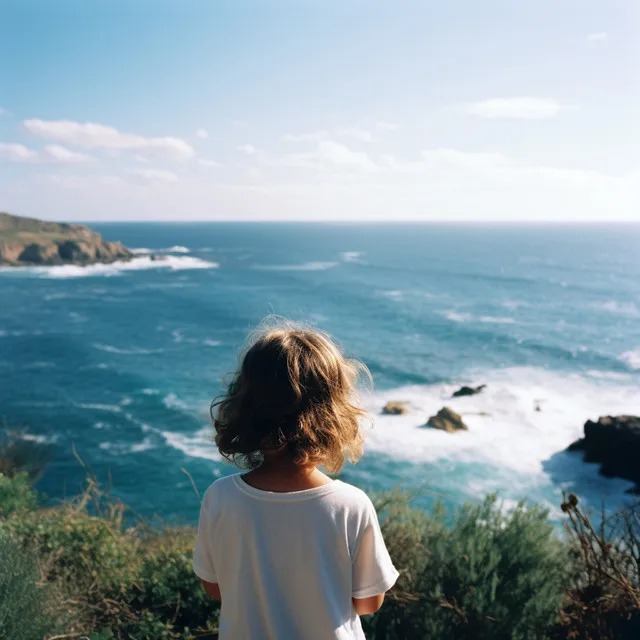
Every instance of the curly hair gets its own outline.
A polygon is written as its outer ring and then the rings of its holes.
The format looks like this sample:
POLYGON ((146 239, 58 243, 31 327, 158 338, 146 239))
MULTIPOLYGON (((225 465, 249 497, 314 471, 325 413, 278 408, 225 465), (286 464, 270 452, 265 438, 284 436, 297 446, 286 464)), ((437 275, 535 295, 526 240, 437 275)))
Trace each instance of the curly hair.
POLYGON ((363 441, 359 420, 368 414, 357 405, 356 383, 361 373, 371 380, 366 366, 358 361, 347 358, 329 336, 317 330, 288 324, 282 328, 263 329, 254 336, 225 394, 211 403, 211 414, 216 434, 215 441, 221 455, 243 468, 253 469, 261 465, 265 450, 286 450, 295 464, 321 464, 330 472, 337 472, 343 467, 346 458, 355 463, 362 456, 363 441))

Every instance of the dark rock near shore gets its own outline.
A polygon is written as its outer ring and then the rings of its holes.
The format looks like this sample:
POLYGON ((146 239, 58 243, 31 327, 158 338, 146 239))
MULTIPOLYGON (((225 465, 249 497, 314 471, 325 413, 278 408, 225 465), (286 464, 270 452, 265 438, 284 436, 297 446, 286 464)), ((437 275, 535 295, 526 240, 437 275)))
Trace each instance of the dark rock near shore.
POLYGON ((0 213, 0 265, 19 266, 74 264, 81 265, 119 261, 132 259, 135 255, 119 242, 105 242, 99 234, 84 226, 51 222, 0 213))
POLYGON ((445 406, 436 415, 429 418, 426 426, 452 433, 463 430, 469 430, 460 415, 445 406))
POLYGON ((387 415, 402 415, 408 413, 409 407, 409 403, 405 402, 389 402, 382 408, 382 414, 387 415))
POLYGON ((458 390, 454 392, 452 396, 453 398, 470 396, 478 394, 482 392, 486 387, 485 383, 476 387, 463 386, 458 390))
POLYGON ((617 477, 633 481, 640 486, 640 417, 632 416, 600 417, 597 421, 587 421, 584 426, 584 437, 568 447, 567 451, 581 451, 586 462, 600 463, 601 467, 601 473, 608 477, 617 477))

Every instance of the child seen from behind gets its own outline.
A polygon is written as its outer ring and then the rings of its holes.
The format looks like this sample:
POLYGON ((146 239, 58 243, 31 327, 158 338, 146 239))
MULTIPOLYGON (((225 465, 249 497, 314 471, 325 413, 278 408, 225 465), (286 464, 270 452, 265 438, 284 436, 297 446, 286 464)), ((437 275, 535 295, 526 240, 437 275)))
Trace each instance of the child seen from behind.
POLYGON ((346 358, 330 338, 319 331, 289 326, 260 332, 246 352, 225 396, 212 405, 217 445, 221 454, 249 472, 221 478, 209 487, 202 502, 193 568, 210 596, 221 600, 220 640, 319 640, 364 638, 359 616, 377 611, 398 576, 383 541, 375 509, 365 493, 318 470, 319 465, 336 474, 347 459, 355 463, 361 455, 363 442, 359 422, 366 414, 357 404, 355 386, 359 373, 366 372, 365 366, 346 358))

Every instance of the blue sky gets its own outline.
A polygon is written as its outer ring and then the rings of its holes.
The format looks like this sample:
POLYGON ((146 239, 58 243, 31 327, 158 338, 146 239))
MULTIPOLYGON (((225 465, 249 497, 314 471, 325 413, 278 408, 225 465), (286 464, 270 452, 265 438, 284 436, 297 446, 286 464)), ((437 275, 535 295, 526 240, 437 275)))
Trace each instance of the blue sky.
POLYGON ((540 0, 530 3, 502 0, 401 1, 349 0, 179 1, 115 0, 0 0, 0 210, 48 218, 78 220, 503 220, 640 220, 640 4, 635 0, 540 0))

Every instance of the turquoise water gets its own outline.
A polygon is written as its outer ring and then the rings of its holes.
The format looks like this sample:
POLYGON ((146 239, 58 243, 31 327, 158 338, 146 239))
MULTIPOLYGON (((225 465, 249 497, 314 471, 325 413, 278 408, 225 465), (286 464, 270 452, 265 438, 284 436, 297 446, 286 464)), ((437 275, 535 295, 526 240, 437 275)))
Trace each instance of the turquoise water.
POLYGON ((333 333, 349 351, 364 360, 374 375, 375 391, 362 399, 377 420, 368 434, 366 455, 357 466, 345 468, 344 478, 371 489, 423 487, 455 504, 498 490, 508 507, 521 497, 544 503, 557 515, 562 487, 571 487, 596 506, 604 495, 612 506, 623 498, 628 483, 600 478, 595 467, 561 451, 581 433, 584 420, 606 414, 640 411, 640 227, 255 224, 94 224, 108 240, 120 240, 139 250, 139 258, 127 265, 50 268, 0 271, 0 413, 10 428, 27 426, 31 435, 52 444, 53 457, 39 487, 54 500, 77 491, 85 474, 72 453, 72 444, 100 478, 113 478, 114 492, 140 513, 191 522, 197 518, 197 501, 182 467, 190 473, 201 490, 217 476, 231 472, 213 447, 208 417, 209 401, 222 390, 221 378, 233 369, 244 337, 266 314, 277 313, 312 323, 333 333), (463 414, 470 431, 453 435, 420 428, 444 404, 463 414), (378 415, 386 400, 407 400, 413 404, 411 414, 394 418, 378 415), (451 391, 463 383, 487 383, 486 393, 472 398, 450 400, 451 391), (163 251, 167 260, 152 263, 144 251, 163 251))

